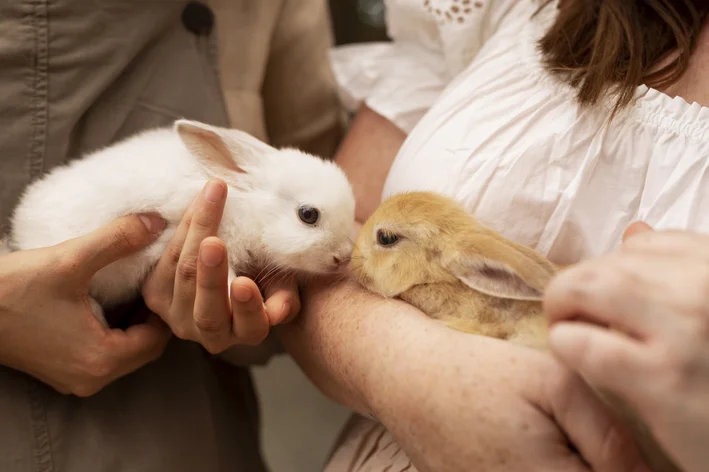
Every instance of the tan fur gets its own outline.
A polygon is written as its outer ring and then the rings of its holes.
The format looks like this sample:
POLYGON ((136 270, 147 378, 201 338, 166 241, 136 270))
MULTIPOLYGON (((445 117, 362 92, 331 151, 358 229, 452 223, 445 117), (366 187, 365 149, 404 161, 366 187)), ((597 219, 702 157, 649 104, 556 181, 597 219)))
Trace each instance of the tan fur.
POLYGON ((535 348, 546 348, 546 330, 547 324, 539 302, 498 298, 476 292, 460 282, 416 285, 400 295, 400 298, 453 329, 464 332, 507 340, 535 348))
MULTIPOLYGON (((354 247, 351 264, 355 276, 365 288, 389 298, 400 298, 453 329, 467 333, 498 338, 537 349, 547 351, 547 322, 541 304, 541 295, 552 277, 569 266, 556 266, 535 251, 504 238, 469 215, 462 206, 450 198, 430 192, 413 192, 396 195, 384 201, 364 225, 354 247), (398 235, 399 241, 391 247, 382 247, 377 241, 377 230, 398 235), (503 269, 490 272, 489 267, 503 269)), ((663 453, 647 428, 624 402, 598 389, 599 395, 631 428, 644 456, 654 472, 680 472, 663 453)))

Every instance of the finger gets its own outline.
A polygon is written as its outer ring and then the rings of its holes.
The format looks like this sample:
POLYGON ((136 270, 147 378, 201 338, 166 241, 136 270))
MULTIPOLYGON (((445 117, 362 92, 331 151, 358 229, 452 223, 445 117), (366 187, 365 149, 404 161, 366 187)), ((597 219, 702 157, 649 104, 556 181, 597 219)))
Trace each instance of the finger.
POLYGON ((551 405, 553 416, 568 436, 570 440, 593 471, 614 472, 649 472, 642 459, 628 430, 617 421, 588 386, 576 376, 569 376, 562 388, 556 389, 557 393, 552 393, 553 397, 551 405))
POLYGON ((151 313, 145 323, 132 326, 125 330, 111 330, 107 339, 107 347, 116 359, 119 366, 115 378, 125 375, 157 359, 163 352, 171 336, 171 332, 168 326, 156 315, 151 313))
POLYGON ((165 228, 165 220, 158 215, 153 213, 123 216, 86 235, 73 239, 68 242, 70 252, 77 258, 80 274, 89 279, 99 270, 113 262, 141 250, 153 242, 165 228))
POLYGON ((228 263, 225 245, 217 238, 212 237, 204 240, 199 250, 199 262, 197 274, 197 287, 193 318, 198 335, 203 345, 210 353, 217 354, 229 347, 233 336, 231 311, 228 296, 228 287, 227 283, 228 271, 228 263))
POLYGON ((639 234, 650 232, 654 232, 654 229, 646 223, 641 221, 636 222, 628 226, 623 235, 622 240, 624 243, 631 238, 639 234))
POLYGON ((197 199, 196 197, 185 213, 179 225, 158 262, 156 266, 147 279, 143 289, 143 295, 148 306, 152 310, 164 316, 168 311, 171 303, 175 281, 175 275, 177 266, 190 225, 197 199))
POLYGON ((194 214, 178 262, 174 287, 173 304, 177 313, 181 313, 191 319, 193 311, 196 291, 197 263, 200 245, 204 239, 210 236, 216 236, 221 220, 227 193, 227 186, 222 180, 211 180, 205 186, 196 203, 194 214))
POLYGON ((709 236, 701 234, 683 231, 673 231, 651 232, 647 231, 638 233, 623 243, 623 250, 627 252, 653 254, 668 257, 705 258, 709 258, 709 236))
POLYGON ((261 294, 254 281, 246 277, 238 277, 232 282, 230 296, 232 305, 233 321, 233 333, 240 344, 254 345, 261 343, 267 337, 269 330, 269 320, 265 310, 261 294))
POLYGON ((649 282, 642 272, 650 272, 647 262, 642 259, 613 255, 597 260, 584 263, 566 270, 553 279, 546 290, 543 303, 544 309, 551 324, 562 321, 581 319, 604 326, 616 327, 636 337, 645 338, 666 327, 668 321, 653 303, 652 293, 657 290, 655 284, 649 282))
POLYGON ((640 343, 622 334, 584 323, 573 323, 559 323, 551 327, 549 333, 549 343, 551 351, 563 363, 593 384, 629 396, 638 395, 637 388, 643 388, 643 379, 649 378, 648 354, 640 343))
POLYGON ((301 305, 296 279, 291 277, 283 280, 275 284, 269 285, 264 292, 266 299, 265 306, 270 325, 273 326, 289 322, 299 313, 301 305))

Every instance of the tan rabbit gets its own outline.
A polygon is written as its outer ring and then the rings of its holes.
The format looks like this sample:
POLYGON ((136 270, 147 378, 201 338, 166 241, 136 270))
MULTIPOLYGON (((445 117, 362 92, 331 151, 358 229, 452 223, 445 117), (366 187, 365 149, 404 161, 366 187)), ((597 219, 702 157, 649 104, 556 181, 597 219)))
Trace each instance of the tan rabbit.
POLYGON ((397 296, 451 327, 466 332, 490 336, 540 348, 546 347, 546 320, 541 307, 541 296, 547 284, 557 271, 557 267, 531 249, 507 240, 475 220, 456 202, 441 195, 424 192, 400 194, 384 201, 363 227, 352 254, 351 266, 358 281, 369 290, 391 298, 397 296))
MULTIPOLYGON (((549 281, 562 269, 531 249, 506 239, 477 221, 457 202, 443 195, 427 192, 412 192, 397 195, 385 200, 363 226, 353 250, 350 265, 357 280, 367 289, 388 298, 400 298, 450 327, 463 332, 493 337, 547 351, 547 321, 542 308, 542 295, 549 281)), ((681 472, 663 453, 648 430, 624 403, 606 393, 599 391, 600 395, 631 428, 646 460, 654 472, 681 472)))

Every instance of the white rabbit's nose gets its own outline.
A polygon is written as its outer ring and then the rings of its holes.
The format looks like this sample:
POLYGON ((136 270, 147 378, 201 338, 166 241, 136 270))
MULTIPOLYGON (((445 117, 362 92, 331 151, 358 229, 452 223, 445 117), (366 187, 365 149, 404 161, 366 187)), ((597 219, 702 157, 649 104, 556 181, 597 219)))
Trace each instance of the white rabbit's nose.
POLYGON ((333 256, 333 261, 335 264, 336 265, 340 265, 347 262, 347 258, 345 257, 343 257, 333 256))
POLYGON ((333 262, 335 266, 335 267, 339 267, 349 262, 349 256, 333 256, 333 262))

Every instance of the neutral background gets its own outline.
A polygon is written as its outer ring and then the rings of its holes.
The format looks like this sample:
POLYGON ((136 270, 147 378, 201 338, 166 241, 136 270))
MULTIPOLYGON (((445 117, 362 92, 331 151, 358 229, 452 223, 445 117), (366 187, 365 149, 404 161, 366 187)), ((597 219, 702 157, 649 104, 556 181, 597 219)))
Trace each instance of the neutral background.
MULTIPOLYGON (((349 412, 325 397, 316 390, 288 356, 279 356, 264 367, 255 368, 253 372, 261 404, 263 427, 263 444, 266 461, 273 472, 316 472, 321 470, 334 440, 347 419, 349 412)), ((329 0, 336 44, 356 42, 385 40, 382 0, 329 0)))

